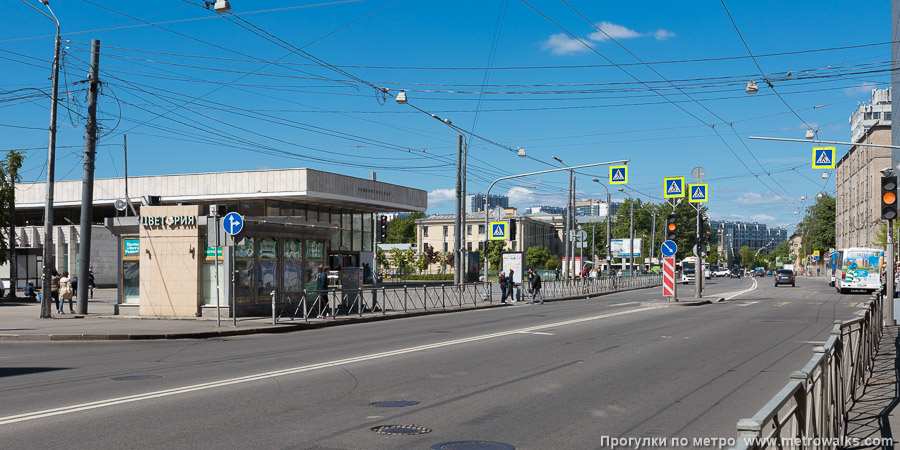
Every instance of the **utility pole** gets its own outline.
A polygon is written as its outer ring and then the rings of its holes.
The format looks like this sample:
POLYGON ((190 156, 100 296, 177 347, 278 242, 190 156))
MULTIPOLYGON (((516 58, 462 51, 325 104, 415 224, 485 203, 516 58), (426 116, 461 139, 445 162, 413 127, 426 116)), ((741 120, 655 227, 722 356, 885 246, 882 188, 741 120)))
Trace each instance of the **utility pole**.
POLYGON ((702 284, 705 277, 703 270, 703 263, 701 237, 702 236, 700 226, 700 207, 697 207, 696 230, 696 257, 697 255, 695 273, 695 298, 702 298, 702 284))
POLYGON ((570 219, 572 215, 572 207, 571 202, 572 194, 573 172, 570 168, 569 173, 569 182, 568 186, 569 190, 567 193, 567 200, 564 231, 563 242, 564 255, 563 259, 566 265, 565 270, 564 279, 568 280, 570 277, 570 272, 574 269, 572 268, 574 261, 569 261, 569 251, 570 219))
POLYGON ((10 218, 11 218, 9 230, 9 255, 10 273, 9 298, 16 298, 17 284, 17 270, 16 247, 15 214, 15 191, 16 173, 9 173, 11 190, 13 194, 12 196, 12 200, 8 206, 10 209, 10 218))
POLYGON ((91 49, 90 76, 89 80, 90 86, 88 98, 88 116, 85 128, 85 142, 83 171, 82 201, 80 223, 81 233, 81 240, 78 258, 78 276, 82 283, 78 283, 77 314, 83 315, 88 313, 88 291, 90 283, 89 272, 91 253, 92 212, 95 156, 97 136, 97 122, 96 115, 99 86, 99 67, 100 41, 93 38, 91 49))
POLYGON ((612 267, 611 244, 610 240, 611 238, 611 222, 610 218, 611 212, 611 196, 607 188, 607 206, 606 229, 606 248, 607 272, 609 275, 612 267))
POLYGON ((650 253, 650 257, 651 265, 652 267, 652 260, 654 259, 656 250, 655 243, 656 219, 657 213, 653 212, 652 215, 651 241, 650 253))
MULTIPOLYGON (((576 210, 576 180, 574 176, 574 171, 570 171, 573 174, 572 179, 571 202, 572 207, 571 222, 570 229, 572 234, 576 233, 576 229, 577 223, 575 218, 576 210)), ((573 280, 576 276, 574 260, 575 256, 575 242, 574 236, 572 236, 570 246, 571 250, 572 268, 572 274, 573 280)))
MULTIPOLYGON (((48 152, 46 192, 46 199, 44 215, 44 239, 42 256, 43 268, 42 297, 40 318, 51 318, 51 301, 48 297, 50 293, 50 285, 55 264, 53 260, 54 256, 53 247, 53 209, 56 137, 60 52, 61 41, 60 34, 60 24, 51 10, 57 28, 54 57, 52 68, 52 88, 50 134, 48 152)), ((49 4, 45 4, 49 10, 49 4)))
POLYGON ((458 288, 460 283, 461 247, 462 230, 461 229, 461 209, 463 204, 462 195, 462 160, 463 136, 458 134, 458 142, 457 163, 456 167, 457 171, 456 188, 456 205, 454 243, 454 285, 458 288))

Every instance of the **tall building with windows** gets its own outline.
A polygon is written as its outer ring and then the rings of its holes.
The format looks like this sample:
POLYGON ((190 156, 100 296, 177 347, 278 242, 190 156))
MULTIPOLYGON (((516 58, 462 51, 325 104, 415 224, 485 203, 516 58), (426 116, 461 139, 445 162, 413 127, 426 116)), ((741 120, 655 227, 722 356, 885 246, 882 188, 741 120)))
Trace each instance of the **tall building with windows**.
POLYGON ((760 249, 771 250, 780 243, 786 241, 788 237, 786 228, 776 227, 770 228, 765 224, 753 222, 727 221, 721 221, 711 220, 710 226, 715 234, 719 237, 718 242, 722 245, 730 245, 732 254, 739 254, 740 250, 744 245, 755 251, 760 249))
POLYGON ((868 146, 864 144, 891 144, 891 132, 890 89, 874 89, 870 104, 860 105, 850 118, 852 140, 855 144, 836 162, 835 173, 836 216, 835 221, 835 244, 837 248, 860 247, 872 247, 882 223, 880 211, 880 187, 881 169, 892 167, 891 158, 891 149, 868 146))
MULTIPOLYGON (((479 194, 469 195, 469 208, 466 212, 479 212, 484 211, 485 201, 485 194, 477 193, 479 194)), ((492 209, 498 206, 505 208, 509 208, 509 200, 508 196, 502 195, 490 195, 488 199, 488 208, 492 209)))

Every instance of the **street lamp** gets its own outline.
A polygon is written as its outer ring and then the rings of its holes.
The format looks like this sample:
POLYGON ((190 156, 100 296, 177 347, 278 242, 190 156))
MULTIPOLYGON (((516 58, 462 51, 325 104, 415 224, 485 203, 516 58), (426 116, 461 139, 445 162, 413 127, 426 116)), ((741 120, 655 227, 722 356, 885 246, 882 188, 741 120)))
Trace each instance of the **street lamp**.
MULTIPOLYGON (((610 162, 597 163, 553 169, 507 176, 496 179, 487 189, 486 196, 488 196, 492 188, 501 181, 517 178, 567 170, 573 170, 583 168, 617 164, 627 164, 631 159, 625 159, 627 160, 609 161, 610 162)), ((484 281, 488 282, 489 264, 488 255, 487 251, 489 239, 488 220, 488 216, 486 213, 484 224, 486 233, 484 246, 485 250, 484 281)))
MULTIPOLYGON (((502 147, 501 145, 466 131, 454 125, 450 119, 437 116, 409 103, 407 94, 401 89, 394 99, 398 104, 407 105, 443 123, 458 133, 457 170, 456 202, 454 252, 454 285, 458 286, 462 283, 464 262, 462 256, 464 252, 464 230, 466 225, 464 199, 466 191, 467 175, 467 143, 465 139, 465 134, 469 134, 502 147)), ((521 148, 514 149, 507 148, 521 158, 527 157, 525 149, 521 148)), ((485 197, 484 211, 486 222, 488 215, 488 196, 485 197)), ((382 93, 389 93, 388 89, 382 87, 382 93)), ((487 254, 487 246, 485 246, 485 254, 487 254)), ((485 232, 489 230, 486 225, 485 232)))
POLYGON ((593 177, 592 181, 599 184, 605 188, 607 196, 606 199, 607 204, 606 225, 606 256, 608 267, 612 259, 611 256, 611 250, 610 235, 611 227, 610 223, 611 205, 611 197, 608 188, 605 184, 601 183, 599 179, 593 177))
MULTIPOLYGON (((575 224, 574 219, 575 201, 574 196, 575 184, 574 171, 569 168, 569 189, 567 203, 567 211, 564 236, 564 259, 568 264, 565 273, 567 279, 571 278, 570 271, 574 274, 574 239, 571 239, 570 234, 574 233, 575 224), (571 261, 570 258, 570 241, 572 242, 571 253, 571 261)), ((569 167, 561 159, 554 155, 550 157, 564 166, 569 167)))
MULTIPOLYGON (((42 288, 46 294, 42 296, 40 318, 51 318, 50 301, 47 294, 52 277, 53 265, 53 206, 54 192, 56 133, 59 75, 60 49, 61 44, 60 29, 60 23, 50 7, 49 0, 41 0, 49 11, 50 16, 24 0, 21 1, 54 22, 56 26, 55 48, 52 69, 52 81, 51 116, 50 121, 46 184, 46 199, 44 217, 44 243, 42 255, 43 261, 43 281, 42 288)), ((15 290, 15 285, 10 288, 15 290)))
POLYGON ((633 224, 634 201, 633 197, 624 190, 624 188, 619 188, 618 191, 626 195, 630 198, 630 264, 629 266, 630 270, 630 274, 633 278, 634 274, 634 222, 633 224))

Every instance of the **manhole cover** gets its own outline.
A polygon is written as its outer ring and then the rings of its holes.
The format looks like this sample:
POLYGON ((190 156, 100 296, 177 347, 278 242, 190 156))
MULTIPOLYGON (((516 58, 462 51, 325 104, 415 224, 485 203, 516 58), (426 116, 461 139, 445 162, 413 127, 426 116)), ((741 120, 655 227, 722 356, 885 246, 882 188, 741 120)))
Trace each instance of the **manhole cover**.
POLYGON ((371 403, 370 406, 375 407, 403 407, 412 406, 420 403, 417 401, 383 401, 379 402, 371 403))
POLYGON ((475 440, 468 440, 464 441, 455 441, 436 444, 431 447, 432 450, 515 450, 515 447, 509 444, 499 442, 475 440))
POLYGON ((111 379, 114 381, 136 381, 154 379, 161 379, 163 376, 153 375, 135 375, 131 376, 125 376, 115 377, 111 379))
POLYGON ((416 425, 384 425, 371 428, 376 433, 387 435, 416 435, 428 433, 432 431, 430 428, 416 425))

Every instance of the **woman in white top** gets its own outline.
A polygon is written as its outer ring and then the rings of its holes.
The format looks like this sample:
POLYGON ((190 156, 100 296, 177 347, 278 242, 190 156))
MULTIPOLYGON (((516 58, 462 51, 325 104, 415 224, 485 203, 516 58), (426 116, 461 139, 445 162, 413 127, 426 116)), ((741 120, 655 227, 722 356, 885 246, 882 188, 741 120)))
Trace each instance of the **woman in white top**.
POLYGON ((69 302, 70 313, 75 313, 73 306, 73 292, 68 271, 64 271, 60 279, 58 313, 63 315, 64 300, 68 300, 69 302))

